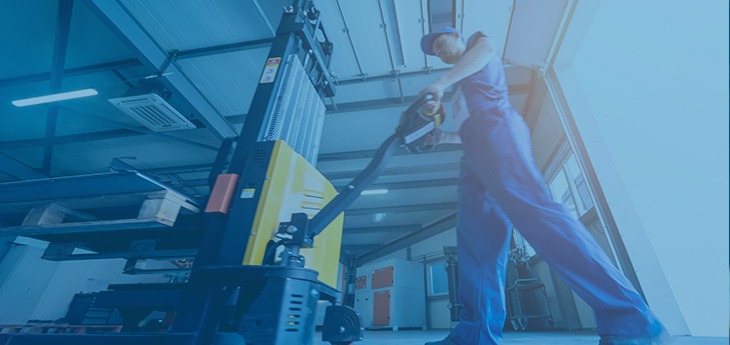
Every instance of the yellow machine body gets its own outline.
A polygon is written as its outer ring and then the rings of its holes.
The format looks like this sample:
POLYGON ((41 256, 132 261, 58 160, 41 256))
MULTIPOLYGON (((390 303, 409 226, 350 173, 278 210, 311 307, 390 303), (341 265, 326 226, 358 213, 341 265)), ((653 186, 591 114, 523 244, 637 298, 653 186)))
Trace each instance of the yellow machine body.
MULTIPOLYGON (((273 150, 266 150, 271 156, 259 158, 263 160, 268 159, 265 176, 246 249, 243 265, 261 265, 267 244, 271 240, 278 229, 279 223, 290 221, 293 213, 305 213, 311 219, 331 200, 337 195, 337 191, 328 180, 307 161, 294 151, 283 141, 278 140, 273 143, 273 150)), ((305 267, 319 271, 319 280, 336 288, 344 217, 343 212, 321 233, 315 237, 312 248, 303 248, 300 253, 305 257, 305 267)), ((246 181, 244 175, 242 183, 252 182, 246 181)))

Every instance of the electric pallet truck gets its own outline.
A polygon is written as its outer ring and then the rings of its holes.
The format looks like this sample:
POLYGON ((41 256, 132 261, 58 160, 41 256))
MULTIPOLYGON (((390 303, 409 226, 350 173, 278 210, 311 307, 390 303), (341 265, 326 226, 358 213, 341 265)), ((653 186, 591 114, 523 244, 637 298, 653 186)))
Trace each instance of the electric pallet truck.
MULTIPOLYGON (((277 230, 267 244, 261 265, 227 266, 204 267, 193 274, 190 284, 206 289, 217 289, 218 297, 210 301, 208 312, 209 319, 202 324, 218 325, 218 332, 208 338, 217 344, 233 344, 233 341, 223 341, 221 330, 240 335, 245 340, 245 344, 258 345, 311 344, 315 327, 314 312, 318 300, 326 300, 334 305, 327 307, 322 328, 322 340, 335 345, 351 344, 363 339, 364 327, 360 316, 351 306, 339 305, 338 298, 342 293, 318 279, 318 271, 304 267, 305 259, 301 252, 312 248, 318 235, 329 235, 324 230, 354 202, 363 190, 381 174, 397 147, 404 146, 411 153, 427 152, 434 148, 433 139, 445 118, 444 106, 431 107, 429 101, 433 99, 433 95, 427 94, 418 99, 402 113, 399 124, 394 133, 383 142, 377 150, 371 163, 313 217, 304 213, 293 213, 289 221, 279 223, 277 230), (226 301, 234 308, 226 308, 226 301)), ((216 295, 209 290, 202 295, 216 295)), ((276 146, 272 142, 262 145, 276 146)), ((251 162, 246 166, 256 166, 251 162)))
MULTIPOLYGON (((315 239, 331 222, 354 202, 363 190, 381 174, 396 148, 403 145, 410 153, 421 153, 430 151, 434 146, 434 137, 445 118, 444 105, 426 106, 434 97, 430 94, 426 94, 418 99, 403 112, 398 126, 393 134, 385 140, 377 150, 370 164, 342 190, 339 194, 311 219, 304 213, 293 213, 291 221, 281 223, 275 236, 276 240, 269 242, 265 264, 276 264, 294 274, 316 273, 303 268, 304 258, 299 253, 302 248, 311 248, 315 239)), ((360 316, 349 306, 335 305, 327 308, 322 332, 323 340, 337 345, 350 344, 355 341, 362 340, 364 328, 360 316)), ((311 284, 318 284, 311 274, 309 278, 304 278, 311 284)), ((307 321, 310 329, 314 328, 313 319, 307 321)))

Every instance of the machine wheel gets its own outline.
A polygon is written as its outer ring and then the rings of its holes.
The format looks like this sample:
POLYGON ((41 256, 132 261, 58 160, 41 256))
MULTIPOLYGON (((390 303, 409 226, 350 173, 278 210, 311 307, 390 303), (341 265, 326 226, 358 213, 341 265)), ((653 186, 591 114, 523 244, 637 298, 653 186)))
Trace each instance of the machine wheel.
POLYGON ((331 345, 349 345, 354 344, 354 342, 330 342, 331 345))

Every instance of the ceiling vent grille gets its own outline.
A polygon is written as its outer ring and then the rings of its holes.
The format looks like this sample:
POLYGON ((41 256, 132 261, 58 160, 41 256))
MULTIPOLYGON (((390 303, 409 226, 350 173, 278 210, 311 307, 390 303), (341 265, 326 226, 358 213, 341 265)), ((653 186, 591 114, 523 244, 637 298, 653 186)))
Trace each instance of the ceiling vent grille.
POLYGON ((154 93, 109 99, 109 102, 151 130, 157 132, 161 132, 196 128, 194 125, 158 95, 154 93))

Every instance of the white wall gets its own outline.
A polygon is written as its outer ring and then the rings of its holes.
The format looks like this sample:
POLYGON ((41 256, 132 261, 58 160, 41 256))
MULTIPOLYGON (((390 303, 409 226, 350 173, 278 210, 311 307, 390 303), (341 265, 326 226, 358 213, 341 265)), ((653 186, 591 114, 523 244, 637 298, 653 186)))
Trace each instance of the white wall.
MULTIPOLYGON (((586 28, 566 35, 565 51, 555 70, 608 201, 623 237, 641 233, 651 245, 638 247, 627 241, 627 249, 632 260, 655 253, 659 268, 638 265, 636 272, 643 284, 651 284, 646 277, 665 276, 671 291, 661 297, 667 302, 674 296, 691 335, 701 336, 727 336, 728 318, 728 123, 728 1, 685 2, 612 0, 599 2, 592 18, 576 18, 576 23, 586 28)), ((664 302, 649 293, 646 298, 656 306, 664 302)), ((598 1, 582 1, 581 5, 594 6, 598 1)))
POLYGON ((156 283, 167 282, 162 275, 123 275, 124 259, 57 262, 40 259, 45 249, 42 241, 28 240, 29 245, 14 245, 0 265, 0 316, 0 324, 26 323, 29 319, 46 320, 54 320, 64 316, 75 293, 103 291, 109 283, 156 283))

